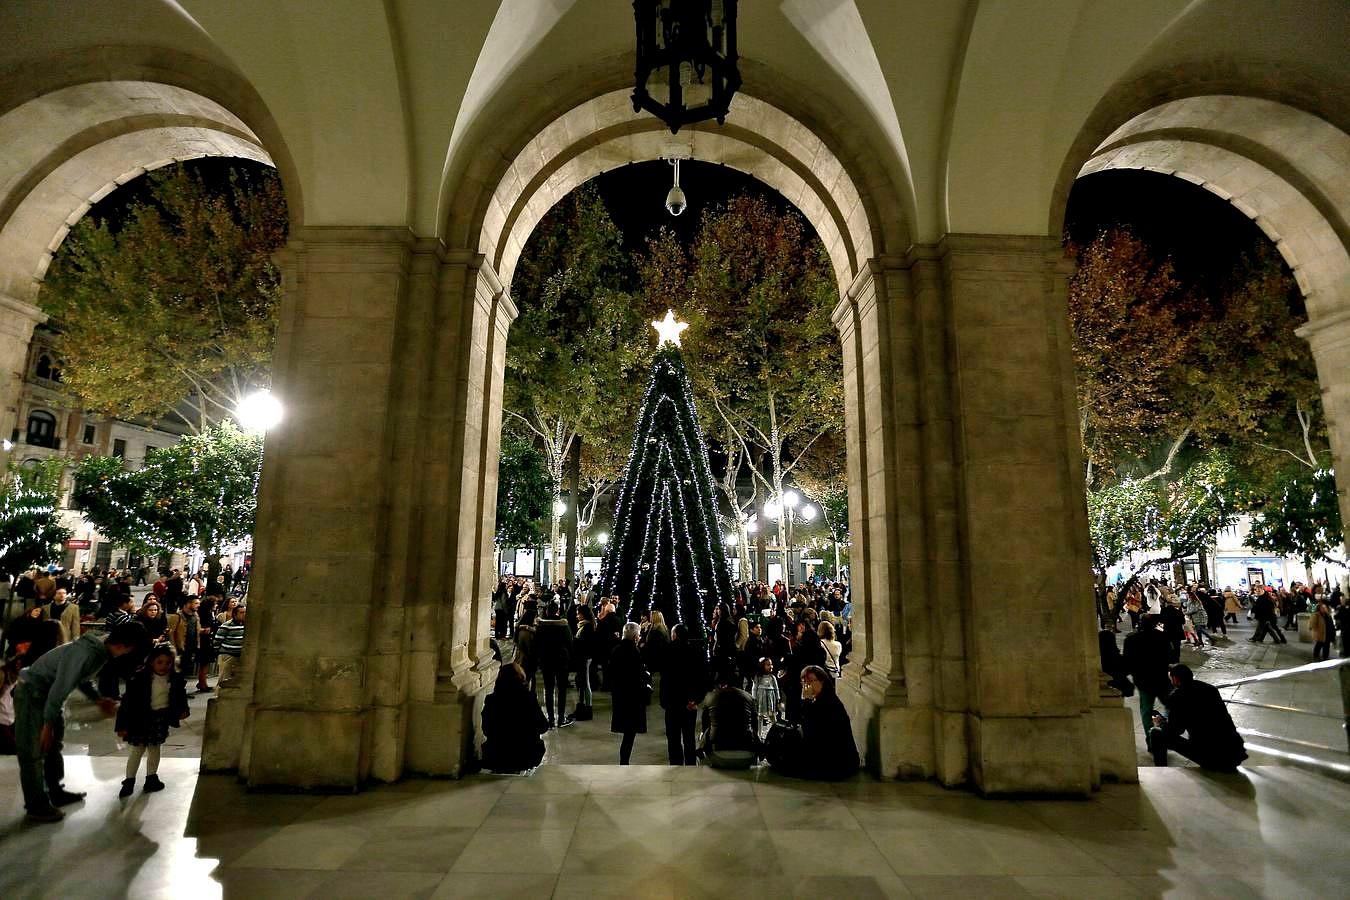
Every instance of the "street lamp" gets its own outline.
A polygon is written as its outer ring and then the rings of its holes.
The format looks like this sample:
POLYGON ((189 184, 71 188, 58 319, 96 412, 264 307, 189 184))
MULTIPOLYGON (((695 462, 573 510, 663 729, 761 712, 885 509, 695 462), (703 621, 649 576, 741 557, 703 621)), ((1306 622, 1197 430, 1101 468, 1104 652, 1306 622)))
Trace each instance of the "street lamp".
POLYGON ((553 511, 556 516, 561 516, 567 513, 567 506, 565 502, 560 499, 556 500, 553 506, 553 511))
POLYGON ((281 403, 270 391, 263 389, 255 392, 243 398, 238 404, 235 411, 235 418, 245 430, 257 433, 263 433, 275 426, 281 421, 284 413, 281 403))
POLYGON ((817 510, 815 507, 808 504, 803 507, 801 511, 801 515, 804 521, 809 523, 813 521, 817 514, 817 510))
POLYGON ((609 537, 608 533, 602 532, 597 535, 597 543, 603 547, 607 545, 609 541, 609 537))
POLYGON ((798 509, 801 504, 801 496, 797 491, 789 489, 783 492, 780 498, 768 500, 764 507, 765 515, 785 525, 785 564, 787 588, 792 589, 794 569, 792 562, 793 534, 795 522, 799 516, 804 521, 811 522, 817 513, 816 508, 808 504, 798 509))
POLYGON ((739 542, 737 535, 729 533, 724 536, 724 542, 727 547, 735 548, 739 542))

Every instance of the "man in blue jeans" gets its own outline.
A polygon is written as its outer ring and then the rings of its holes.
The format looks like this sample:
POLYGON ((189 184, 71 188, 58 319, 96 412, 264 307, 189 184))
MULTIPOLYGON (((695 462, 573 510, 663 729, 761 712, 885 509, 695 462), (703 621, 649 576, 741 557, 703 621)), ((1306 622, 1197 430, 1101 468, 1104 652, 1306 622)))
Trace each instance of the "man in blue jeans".
POLYGON ((84 797, 83 793, 67 791, 63 786, 64 764, 61 753, 64 731, 63 705, 69 694, 78 687, 96 701, 106 718, 116 710, 116 700, 98 696, 87 682, 111 660, 141 650, 147 643, 143 626, 133 622, 116 626, 107 637, 92 633, 48 651, 21 672, 14 690, 16 751, 28 822, 45 823, 60 821, 65 816, 58 807, 77 802, 84 797))

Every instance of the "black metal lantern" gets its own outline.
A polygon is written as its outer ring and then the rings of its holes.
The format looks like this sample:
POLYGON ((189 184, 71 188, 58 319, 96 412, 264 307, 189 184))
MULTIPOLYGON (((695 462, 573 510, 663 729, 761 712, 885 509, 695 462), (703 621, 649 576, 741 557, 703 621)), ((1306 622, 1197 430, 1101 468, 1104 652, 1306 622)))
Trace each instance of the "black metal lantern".
POLYGON ((662 119, 674 134, 683 126, 711 118, 722 124, 741 79, 737 66, 736 13, 738 0, 635 0, 636 40, 635 88, 632 97, 635 111, 645 109, 662 119))

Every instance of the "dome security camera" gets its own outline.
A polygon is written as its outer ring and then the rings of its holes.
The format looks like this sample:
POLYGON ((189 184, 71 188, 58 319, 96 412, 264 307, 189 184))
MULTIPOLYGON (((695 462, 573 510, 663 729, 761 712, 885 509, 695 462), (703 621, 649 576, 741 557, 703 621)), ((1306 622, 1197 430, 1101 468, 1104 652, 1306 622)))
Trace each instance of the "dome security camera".
POLYGON ((687 207, 687 202, 685 194, 679 185, 675 184, 668 192, 665 202, 665 207, 669 214, 673 216, 679 216, 684 212, 687 207))
POLYGON ((665 208, 671 216, 680 216, 687 207, 687 199, 680 185, 680 159, 676 157, 668 161, 674 166, 674 182, 666 197, 665 208))

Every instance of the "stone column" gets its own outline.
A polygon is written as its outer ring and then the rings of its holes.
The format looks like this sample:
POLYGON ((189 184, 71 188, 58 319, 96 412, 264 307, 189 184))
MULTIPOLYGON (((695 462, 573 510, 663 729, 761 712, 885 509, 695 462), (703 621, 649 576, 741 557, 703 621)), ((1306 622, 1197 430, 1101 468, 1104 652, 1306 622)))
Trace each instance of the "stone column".
POLYGON ((18 419, 19 404, 26 372, 29 349, 35 327, 46 321, 47 317, 41 310, 31 304, 4 294, 0 293, 0 437, 8 439, 15 428, 20 426, 18 419))
POLYGON ((1296 332, 1309 343, 1317 366, 1323 410, 1327 425, 1333 469, 1337 474, 1337 489, 1342 522, 1350 524, 1350 307, 1339 312, 1313 319, 1296 332))
POLYGON ((1085 793, 1096 787, 1101 777, 1093 708, 1102 704, 1098 684, 1085 507, 1064 288, 1066 272, 1058 242, 1050 238, 948 235, 940 246, 947 297, 959 524, 963 565, 960 610, 964 625, 970 767, 974 786, 986 793, 1034 792, 1085 793))
POLYGON ((372 760, 380 758, 380 777, 398 777, 400 679, 386 643, 400 644, 405 628, 390 596, 403 589, 405 572, 385 569, 391 507, 397 507, 398 486, 417 475, 406 463, 401 372, 408 338, 422 323, 414 321, 408 272, 414 241, 407 230, 384 228, 311 228, 298 231, 279 255, 285 288, 274 368, 274 386, 286 408, 286 419, 266 440, 246 648, 240 671, 208 710, 203 768, 238 768, 252 786, 354 788, 372 774, 372 760))
POLYGON ((945 332, 939 271, 931 258, 871 260, 834 312, 843 347, 850 497, 851 564, 855 637, 854 648, 840 686, 870 768, 884 777, 938 777, 949 785, 965 781, 964 698, 960 617, 944 614, 959 590, 945 332))
POLYGON ((420 593, 431 607, 415 628, 406 767, 419 773, 458 776, 473 761, 477 716, 497 669, 488 645, 498 457, 500 448, 501 400, 507 331, 517 311, 483 256, 463 250, 447 253, 437 298, 435 364, 421 425, 425 439, 419 467, 424 479, 420 593))

